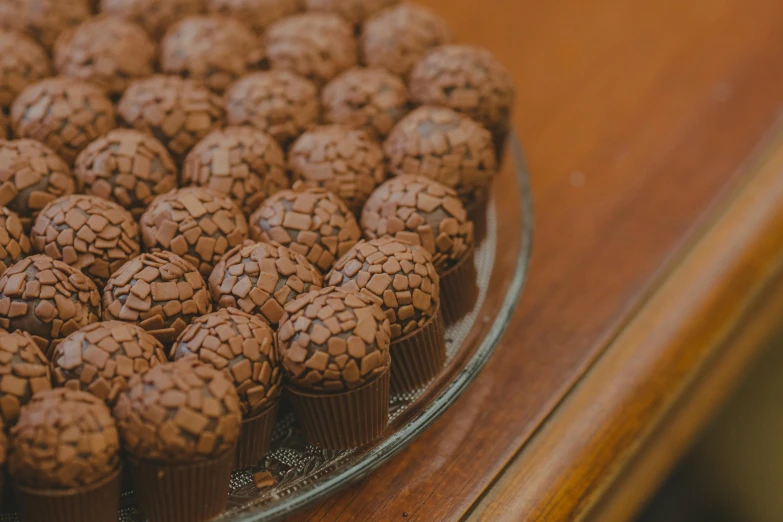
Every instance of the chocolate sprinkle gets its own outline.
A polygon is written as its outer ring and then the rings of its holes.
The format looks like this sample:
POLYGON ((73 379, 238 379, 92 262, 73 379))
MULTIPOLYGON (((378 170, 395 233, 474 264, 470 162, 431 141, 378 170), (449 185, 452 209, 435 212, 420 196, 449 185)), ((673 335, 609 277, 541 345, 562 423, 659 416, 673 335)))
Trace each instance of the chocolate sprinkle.
POLYGON ((281 245, 269 243, 251 243, 234 248, 216 266, 208 282, 214 302, 221 308, 235 307, 261 318, 276 328, 284 312, 284 307, 287 303, 312 290, 320 290, 323 285, 322 274, 302 256, 281 245))
POLYGON ((303 256, 323 273, 328 272, 334 263, 361 239, 361 232, 354 216, 342 200, 332 193, 320 188, 305 187, 301 182, 295 184, 292 190, 281 191, 265 201, 261 206, 250 218, 251 236, 254 240, 280 243, 303 256))
POLYGON ((98 321, 101 314, 100 295, 94 282, 77 269, 45 255, 33 255, 25 258, 8 268, 0 278, 0 328, 10 331, 20 329, 31 334, 40 348, 49 356, 62 339, 81 328, 98 321))
POLYGON ((181 257, 198 268, 204 277, 208 277, 215 265, 226 252, 248 238, 248 228, 246 219, 237 205, 228 197, 203 187, 185 187, 157 197, 143 214, 140 221, 142 238, 146 251, 153 252, 168 250, 181 257))
POLYGON ((337 286, 365 295, 382 308, 390 322, 392 340, 409 334, 424 326, 429 319, 434 316, 438 309, 440 300, 439 277, 432 262, 432 256, 423 248, 390 238, 384 238, 360 242, 340 259, 326 279, 329 286, 337 286))
POLYGON ((205 187, 230 197, 239 204, 246 213, 251 213, 256 210, 262 201, 281 190, 289 188, 291 184, 287 175, 284 152, 273 138, 264 132, 249 126, 229 127, 214 131, 197 144, 187 157, 183 167, 181 179, 182 185, 193 185, 205 187))
POLYGON ((291 382, 301 388, 317 391, 334 392, 358 388, 382 375, 389 366, 390 323, 383 310, 368 297, 360 293, 329 287, 319 291, 314 291, 300 297, 286 306, 286 314, 278 331, 278 348, 282 356, 284 369, 291 382))
POLYGON ((222 372, 191 357, 173 363, 161 364, 141 375, 134 376, 128 389, 122 393, 114 409, 125 449, 136 457, 144 459, 188 463, 222 454, 234 447, 240 434, 241 410, 238 395, 230 379, 222 372))
POLYGON ((231 379, 237 391, 243 416, 249 418, 256 416, 271 405, 279 396, 282 373, 279 365, 274 333, 270 326, 259 317, 250 315, 234 308, 219 310, 196 320, 182 333, 172 348, 170 355, 172 360, 196 356, 201 362, 211 365, 231 379))
POLYGON ((167 361, 162 344, 153 336, 138 326, 120 321, 108 321, 89 325, 70 335, 61 342, 53 353, 52 360, 53 383, 57 386, 88 392, 105 402, 110 407, 114 404, 120 392, 127 388, 129 379, 133 376, 167 361))
MULTIPOLYGON (((35 41, 26 35, 15 31, 0 30, 0 113, 8 112, 14 100, 24 88, 53 74, 53 68, 49 57, 44 49, 35 41)), ((7 122, 3 127, 7 129, 7 122)))
POLYGON ((95 484, 115 471, 120 465, 120 441, 116 425, 108 408, 99 399, 85 392, 66 389, 56 389, 37 394, 22 410, 18 423, 11 431, 12 449, 9 458, 9 472, 14 480, 26 486, 47 489, 66 489, 95 484))
POLYGON ((182 331, 196 318, 212 311, 212 302, 204 280, 195 267, 180 257, 170 252, 163 251, 156 253, 146 253, 128 262, 110 278, 104 290, 103 298, 104 308, 103 320, 120 320, 137 324, 153 335, 166 346, 173 342, 182 331))
POLYGON ((0 329, 0 419, 6 430, 15 424, 19 417, 21 407, 28 403, 36 393, 52 389, 49 362, 32 336, 25 331, 17 330, 13 334, 0 329))
POLYGON ((202 12, 201 0, 101 0, 101 12, 129 20, 141 26, 154 38, 158 38, 175 22, 188 16, 202 12))
POLYGON ((252 28, 257 34, 262 34, 269 25, 283 18, 297 13, 300 9, 299 0, 205 0, 206 10, 210 12, 234 17, 242 21, 252 28))
POLYGON ((75 26, 90 16, 90 6, 86 0, 7 0, 0 3, 0 27, 8 29, 16 29, 27 33, 48 50, 52 48, 58 36, 67 29, 75 26))
POLYGON ((139 234, 138 224, 130 213, 119 205, 96 196, 84 195, 70 195, 58 199, 46 206, 37 217, 31 231, 31 242, 37 251, 79 269, 103 286, 110 276, 127 261, 140 253, 138 240, 139 234))
POLYGON ((473 223, 468 220, 466 211, 455 191, 425 177, 407 175, 391 179, 374 192, 364 209, 362 216, 362 227, 367 238, 377 238, 388 236, 410 244, 423 246, 432 256, 432 262, 440 274, 457 263, 470 251, 474 242, 473 223))
POLYGON ((16 214, 5 207, 0 207, 0 276, 10 266, 29 254, 31 250, 31 244, 29 239, 25 233, 21 222, 19 218, 16 214))

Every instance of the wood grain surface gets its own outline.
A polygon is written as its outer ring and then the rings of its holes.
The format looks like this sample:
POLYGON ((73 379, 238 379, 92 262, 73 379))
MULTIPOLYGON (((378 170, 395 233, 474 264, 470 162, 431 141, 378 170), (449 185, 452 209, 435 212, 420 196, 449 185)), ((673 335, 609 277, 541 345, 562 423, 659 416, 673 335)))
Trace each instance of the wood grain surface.
MULTIPOLYGON (((685 2, 678 0, 547 0, 423 0, 448 18, 460 40, 490 48, 513 71, 520 93, 514 121, 528 155, 535 201, 535 244, 526 291, 504 341, 483 373, 454 407, 417 441, 367 479, 295 518, 304 521, 371 520, 456 520, 469 513, 514 458, 528 454, 526 443, 564 398, 650 296, 702 224, 715 215, 734 186, 743 163, 775 119, 783 99, 783 55, 780 51, 783 16, 778 0, 721 0, 685 2)), ((580 465, 553 453, 544 462, 555 476, 580 465)), ((609 375, 615 386, 632 397, 644 383, 609 375)), ((593 493, 592 484, 586 476, 569 500, 593 493)), ((611 461, 611 449, 599 456, 611 461)), ((698 351, 689 363, 700 364, 698 351)))

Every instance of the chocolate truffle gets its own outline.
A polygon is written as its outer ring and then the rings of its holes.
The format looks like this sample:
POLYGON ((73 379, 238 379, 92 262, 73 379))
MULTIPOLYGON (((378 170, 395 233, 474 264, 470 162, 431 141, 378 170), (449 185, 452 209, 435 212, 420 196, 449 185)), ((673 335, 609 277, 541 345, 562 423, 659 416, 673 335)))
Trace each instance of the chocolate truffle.
POLYGON ((234 307, 260 317, 276 328, 284 312, 283 308, 287 303, 308 292, 321 289, 323 285, 321 273, 302 256, 281 245, 268 243, 252 243, 235 248, 220 261, 213 271, 208 283, 214 302, 221 308, 234 307))
POLYGON ((361 239, 361 232, 354 216, 342 200, 332 193, 320 188, 307 187, 298 182, 292 190, 281 191, 264 202, 261 206, 250 218, 251 236, 254 240, 279 243, 300 254, 324 273, 328 272, 334 263, 361 239))
POLYGON ((153 74, 156 56, 156 47, 142 28, 137 25, 119 18, 102 16, 89 19, 73 29, 63 33, 57 41, 54 51, 54 62, 59 74, 88 81, 104 89, 116 100, 134 79, 146 77, 153 74))
POLYGON ((64 339, 55 350, 52 357, 52 368, 54 385, 89 392, 110 406, 114 403, 120 392, 126 388, 131 377, 167 361, 162 344, 150 334, 138 326, 120 321, 109 321, 93 324, 83 328, 64 339))
POLYGON ((242 21, 257 33, 262 34, 269 25, 283 18, 297 13, 300 9, 299 0, 205 0, 206 10, 210 12, 234 17, 242 21))
POLYGON ((202 12, 202 0, 101 0, 101 12, 111 15, 120 17, 133 22, 141 26, 155 39, 161 37, 166 30, 177 21, 191 15, 202 12))
POLYGON ((170 354, 172 361, 193 356, 221 371, 231 378, 239 396, 242 413, 245 418, 253 417, 271 405, 279 397, 282 374, 279 367, 274 338, 274 333, 270 326, 259 317, 250 315, 234 308, 219 310, 196 320, 185 329, 173 346, 170 354))
POLYGON ((414 66, 430 49, 451 42, 451 35, 447 23, 429 8, 403 1, 400 5, 384 10, 364 23, 361 39, 361 44, 364 60, 367 65, 382 67, 403 78, 407 78, 414 66))
POLYGON ((109 279, 103 294, 104 320, 120 320, 138 324, 165 345, 171 344, 194 318, 212 312, 212 302, 204 280, 195 267, 180 257, 170 252, 163 251, 156 253, 146 253, 128 262, 109 279))
POLYGON ((231 197, 248 214, 256 210, 261 202, 279 191, 290 187, 290 182, 286 173, 285 154, 276 141, 264 132, 249 126, 231 127, 214 131, 196 145, 187 157, 183 167, 181 179, 182 185, 193 185, 205 187, 231 197))
POLYGON ((56 77, 43 80, 24 89, 14 102, 11 109, 12 126, 15 136, 22 138, 30 138, 45 143, 61 156, 71 166, 78 154, 92 141, 115 127, 115 116, 113 104, 100 88, 78 79, 63 77, 56 77))
POLYGON ((411 245, 389 237, 360 242, 339 260, 327 278, 328 286, 337 286, 364 294, 381 307, 391 324, 391 339, 396 339, 422 328, 438 311, 440 297, 439 292, 439 278, 432 261, 432 257, 423 247, 411 245))
POLYGON ((420 60, 411 73, 410 82, 411 97, 417 104, 445 106, 467 115, 491 131, 498 147, 502 148, 504 140, 508 132, 516 93, 512 76, 504 66, 487 50, 465 45, 446 45, 433 50, 420 60))
POLYGON ((18 216, 13 212, 4 207, 0 207, 0 276, 10 266, 29 254, 31 250, 31 244, 29 239, 25 233, 21 222, 18 216))
POLYGON ((140 219, 142 237, 146 251, 153 252, 168 250, 180 256, 197 268, 204 277, 208 277, 215 265, 226 252, 248 238, 248 228, 246 219, 237 205, 228 197, 203 187, 188 187, 172 191, 156 198, 140 219))
POLYGON ((372 136, 381 139, 385 138, 399 120, 408 113, 409 103, 407 88, 401 79, 381 68, 353 68, 334 79, 322 90, 323 117, 325 122, 341 124, 365 130, 372 136))
POLYGON ((51 49, 60 33, 71 27, 75 26, 90 16, 90 7, 87 0, 7 0, 0 3, 0 27, 19 30, 27 33, 47 49, 51 49))
POLYGON ((268 58, 272 68, 291 70, 309 79, 320 87, 357 63, 357 48, 352 26, 339 16, 329 13, 317 13, 313 12, 294 16, 281 20, 270 26, 266 34, 268 58))
POLYGON ((48 147, 37 141, 26 139, 9 141, 0 141, 0 203, 18 214, 25 229, 29 230, 33 220, 45 206, 59 197, 74 193, 75 183, 69 166, 48 147))
POLYGON ((2 392, 0 396, 0 418, 5 429, 9 428, 17 422, 21 407, 28 403, 36 393, 52 389, 49 362, 31 335, 21 329, 11 333, 0 329, 0 388, 2 392))
POLYGON ((96 196, 84 195, 70 195, 58 199, 47 205, 38 216, 31 231, 31 242, 37 251, 74 267, 91 277, 101 286, 107 281, 109 277, 127 261, 140 253, 138 240, 139 234, 138 225, 131 214, 119 205, 96 196))
POLYGON ((423 246, 432 256, 432 260, 438 272, 443 272, 462 259, 473 246, 473 225, 467 218, 467 214, 455 191, 425 177, 404 175, 387 181, 373 193, 364 209, 362 216, 362 227, 366 237, 373 239, 388 236, 410 244, 423 246))
POLYGON ((240 402, 235 387, 224 373, 193 358, 187 358, 173 363, 161 364, 142 374, 133 377, 128 387, 120 396, 114 408, 114 412, 126 451, 139 458, 169 462, 191 463, 195 460, 206 459, 231 450, 236 443, 239 433, 241 418, 240 402))
POLYGON ((223 125, 224 115, 221 99, 208 89, 193 81, 173 76, 158 75, 132 83, 118 104, 118 114, 127 125, 152 135, 162 142, 172 154, 176 161, 182 161, 193 146, 211 131, 223 125))
POLYGON ((319 291, 313 291, 289 303, 278 333, 278 347, 287 376, 294 385, 307 390, 332 392, 355 389, 377 378, 389 367, 390 322, 379 306, 368 297, 359 293, 329 287, 319 291))
POLYGON ((170 28, 161 42, 161 68, 164 73, 183 76, 201 82, 206 86, 216 92, 221 93, 235 80, 252 70, 260 67, 264 54, 260 39, 239 21, 232 18, 212 15, 213 16, 195 16, 184 19, 170 28))
POLYGON ((114 129, 104 136, 92 142, 77 158, 74 171, 79 192, 93 195, 118 203, 130 211, 137 220, 155 197, 177 187, 177 167, 164 146, 154 137, 133 129, 114 129))
POLYGON ((23 259, 7 269, 0 278, 0 328, 7 330, 15 330, 20 329, 31 334, 39 346, 48 356, 62 339, 81 328, 98 321, 101 314, 100 295, 94 282, 77 269, 45 255, 34 255, 23 259))
POLYGON ((120 442, 116 425, 109 409, 99 399, 85 392, 66 389, 54 389, 35 395, 28 405, 23 407, 17 424, 11 431, 12 450, 9 459, 9 472, 15 481, 26 486, 50 489, 62 489, 93 485, 115 472, 120 466, 120 442))
POLYGON ((305 8, 310 11, 325 12, 335 13, 354 24, 360 24, 366 19, 385 8, 398 2, 400 0, 304 0, 305 8))
POLYGON ((384 147, 390 172, 395 175, 423 175, 456 190, 463 203, 469 205, 484 199, 497 170, 497 163, 491 134, 471 119, 448 108, 425 106, 417 109, 401 120, 386 140, 384 147))
POLYGON ((253 73, 244 77, 231 86, 225 96, 227 122, 231 125, 250 125, 271 135, 285 149, 303 132, 314 126, 318 120, 320 108, 317 89, 313 83, 291 72, 277 70, 273 71, 253 73))
MULTIPOLYGON (((52 75, 53 71, 51 61, 45 50, 36 42, 26 35, 15 31, 0 30, 0 113, 9 111, 13 101, 24 88, 45 78, 52 75)), ((7 122, 3 127, 7 129, 7 122)))
POLYGON ((300 180, 307 186, 323 188, 339 196, 352 212, 359 214, 366 200, 375 188, 385 180, 385 165, 383 152, 379 144, 364 131, 339 125, 320 126, 303 134, 294 144, 289 152, 289 169, 294 180, 300 180))

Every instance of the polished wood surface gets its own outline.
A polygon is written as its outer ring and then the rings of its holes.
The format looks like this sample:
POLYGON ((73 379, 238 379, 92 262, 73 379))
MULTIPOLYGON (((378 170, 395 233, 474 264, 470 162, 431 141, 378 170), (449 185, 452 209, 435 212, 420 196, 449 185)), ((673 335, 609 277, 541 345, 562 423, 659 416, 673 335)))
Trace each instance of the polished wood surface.
MULTIPOLYGON (((535 513, 548 512, 554 521, 585 514, 611 482, 611 477, 585 474, 569 483, 569 476, 588 457, 613 476, 622 472, 607 465, 616 456, 612 448, 599 445, 602 428, 624 437, 620 449, 635 449, 671 403, 671 395, 654 395, 657 371, 673 379, 677 390, 685 387, 677 378, 690 379, 723 340, 715 335, 713 345, 681 346, 685 353, 672 372, 650 353, 650 368, 637 368, 636 378, 604 372, 605 384, 620 393, 605 420, 612 423, 624 406, 652 411, 634 427, 635 417, 628 414, 626 432, 599 425, 599 439, 557 454, 560 446, 545 446, 550 453, 534 454, 538 436, 555 426, 566 439, 571 434, 561 419, 575 395, 612 351, 611 345, 677 273, 686 250, 699 248, 695 240, 733 206, 729 202, 752 169, 745 161, 775 120, 783 95, 783 55, 780 51, 783 17, 778 0, 723 0, 684 2, 677 0, 551 0, 545 3, 532 0, 423 0, 447 16, 460 40, 491 48, 513 72, 521 93, 514 120, 528 157, 535 203, 535 241, 527 288, 505 340, 479 378, 449 412, 413 444, 365 480, 295 518, 302 521, 379 520, 455 520, 485 510, 500 519, 535 519, 535 513), (512 496, 506 503, 509 511, 493 507, 492 498, 502 500, 504 480, 520 489, 515 473, 538 478, 535 498, 512 496), (652 402, 647 405, 623 402, 635 397, 652 402)), ((680 283, 684 297, 709 292, 686 281, 680 283)), ((703 268, 719 278, 721 250, 703 268)), ((625 353, 619 360, 634 364, 633 352, 625 353)), ((755 288, 740 299, 760 298, 755 288)), ((647 324, 652 334, 660 325, 647 324)))

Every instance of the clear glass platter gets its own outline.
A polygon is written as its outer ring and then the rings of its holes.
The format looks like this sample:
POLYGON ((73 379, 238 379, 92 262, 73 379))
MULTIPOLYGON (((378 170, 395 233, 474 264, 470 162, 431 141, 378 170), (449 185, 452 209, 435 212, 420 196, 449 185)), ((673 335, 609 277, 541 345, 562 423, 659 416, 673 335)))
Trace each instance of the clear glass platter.
MULTIPOLYGON (((383 437, 364 447, 345 451, 328 451, 309 446, 299 431, 291 413, 278 418, 271 452, 259 465, 233 474, 228 509, 215 522, 260 522, 279 520, 333 494, 367 475, 408 445, 450 407, 480 372, 497 346, 517 304, 524 284, 532 241, 532 201, 522 151, 516 136, 512 136, 504 168, 495 182, 488 212, 486 237, 476 249, 475 259, 478 271, 480 296, 472 312, 446 331, 448 360, 441 374, 425 387, 414 392, 392 396, 389 425, 383 437), (276 485, 259 491, 254 487, 253 472, 268 470, 276 480, 276 485)), ((133 493, 125 493, 122 498, 120 522, 140 522, 144 519, 137 509, 133 493)), ((15 512, 0 513, 0 522, 18 522, 15 512)))

